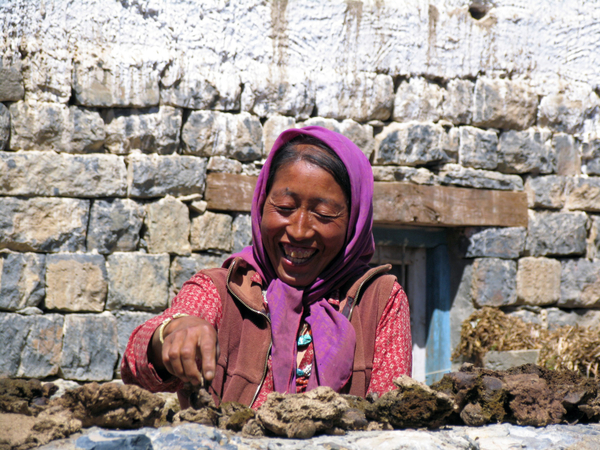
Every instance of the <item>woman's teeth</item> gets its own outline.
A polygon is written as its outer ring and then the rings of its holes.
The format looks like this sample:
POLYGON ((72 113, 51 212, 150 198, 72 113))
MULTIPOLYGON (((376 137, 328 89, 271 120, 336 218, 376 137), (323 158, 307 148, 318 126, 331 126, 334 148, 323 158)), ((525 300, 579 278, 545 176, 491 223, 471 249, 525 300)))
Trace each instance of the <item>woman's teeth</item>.
POLYGON ((284 246, 284 252, 287 259, 296 264, 302 263, 306 261, 315 253, 315 249, 286 249, 284 246))

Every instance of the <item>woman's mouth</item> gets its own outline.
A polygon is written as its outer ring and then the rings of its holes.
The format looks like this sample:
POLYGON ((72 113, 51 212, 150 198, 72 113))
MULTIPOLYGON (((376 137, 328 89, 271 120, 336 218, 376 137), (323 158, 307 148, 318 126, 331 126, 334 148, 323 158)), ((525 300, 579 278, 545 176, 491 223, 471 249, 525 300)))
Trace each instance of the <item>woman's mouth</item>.
POLYGON ((316 254, 317 250, 313 248, 305 248, 293 246, 289 244, 281 244, 285 258, 292 263, 296 265, 303 264, 307 262, 316 254))

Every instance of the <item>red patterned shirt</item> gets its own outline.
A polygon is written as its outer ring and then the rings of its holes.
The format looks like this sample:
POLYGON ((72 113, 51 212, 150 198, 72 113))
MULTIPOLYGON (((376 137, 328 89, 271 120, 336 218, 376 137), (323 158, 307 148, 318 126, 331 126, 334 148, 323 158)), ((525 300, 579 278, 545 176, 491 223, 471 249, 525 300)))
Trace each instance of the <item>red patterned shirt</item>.
MULTIPOLYGON (((185 283, 169 308, 162 314, 149 320, 135 329, 129 340, 121 366, 121 377, 126 384, 136 384, 152 392, 168 391, 174 392, 182 387, 182 382, 174 377, 164 380, 159 377, 154 367, 148 360, 147 352, 153 334, 163 321, 177 313, 183 313, 200 317, 208 321, 218 330, 222 320, 222 304, 215 285, 207 275, 198 273, 185 283)), ((377 327, 373 368, 368 393, 375 392, 381 394, 394 388, 393 379, 404 374, 410 375, 412 371, 412 349, 408 300, 400 285, 396 282, 377 327)), ((269 356, 266 378, 252 407, 256 409, 265 401, 268 393, 273 392, 273 383, 271 361, 269 356)), ((314 354, 311 343, 300 364, 300 369, 311 363, 314 354)), ((339 300, 331 299, 330 304, 339 305, 339 300)), ((300 384, 298 391, 303 391, 300 384)))

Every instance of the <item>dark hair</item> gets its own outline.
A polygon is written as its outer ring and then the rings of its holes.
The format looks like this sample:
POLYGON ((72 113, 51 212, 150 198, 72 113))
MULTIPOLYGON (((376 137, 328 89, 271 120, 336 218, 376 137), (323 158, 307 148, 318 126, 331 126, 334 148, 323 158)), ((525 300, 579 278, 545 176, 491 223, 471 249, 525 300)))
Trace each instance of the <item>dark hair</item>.
POLYGON ((277 152, 272 160, 267 180, 266 189, 267 196, 270 191, 277 171, 284 166, 299 161, 305 161, 318 167, 330 173, 341 188, 346 198, 348 208, 350 207, 351 197, 351 187, 349 175, 345 166, 339 157, 330 147, 320 140, 314 137, 307 135, 298 135, 283 145, 277 152), (300 145, 309 145, 317 148, 323 151, 296 151, 296 147, 300 145))

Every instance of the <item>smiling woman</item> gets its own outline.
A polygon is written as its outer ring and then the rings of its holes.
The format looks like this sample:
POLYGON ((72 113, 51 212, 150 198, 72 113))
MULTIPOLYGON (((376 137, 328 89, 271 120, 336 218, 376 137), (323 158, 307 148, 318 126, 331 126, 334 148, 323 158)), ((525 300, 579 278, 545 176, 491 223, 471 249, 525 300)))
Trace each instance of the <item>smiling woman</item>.
POLYGON ((411 344, 408 305, 404 292, 394 277, 386 274, 390 266, 371 268, 367 265, 373 255, 372 212, 373 178, 369 162, 357 146, 343 136, 319 127, 287 130, 276 141, 259 177, 252 206, 253 245, 228 259, 222 268, 201 271, 185 284, 167 311, 136 329, 130 339, 121 370, 124 382, 138 384, 152 391, 178 391, 183 408, 189 404, 181 389, 184 381, 197 384, 210 381, 210 391, 216 401, 237 401, 258 408, 272 391, 288 393, 302 392, 320 386, 329 386, 338 391, 363 396, 370 392, 383 393, 393 388, 392 379, 403 374, 411 374, 411 344))

